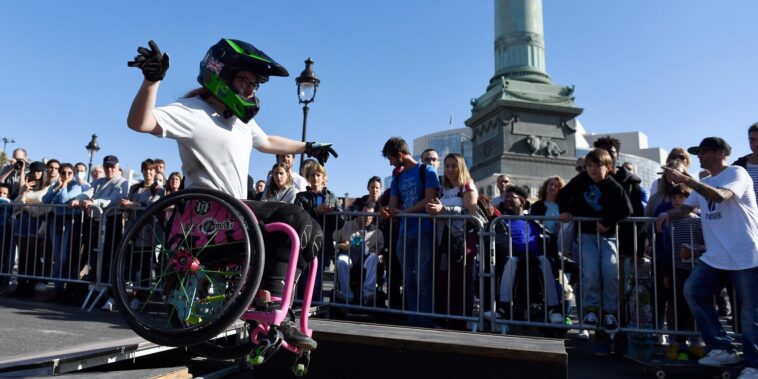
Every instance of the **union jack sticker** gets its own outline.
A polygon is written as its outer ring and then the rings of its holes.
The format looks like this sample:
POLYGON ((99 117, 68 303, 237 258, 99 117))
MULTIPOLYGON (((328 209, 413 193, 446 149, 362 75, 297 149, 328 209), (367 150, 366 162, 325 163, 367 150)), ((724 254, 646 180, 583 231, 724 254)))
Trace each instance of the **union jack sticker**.
POLYGON ((218 75, 219 75, 224 65, 224 64, 216 60, 211 56, 210 56, 205 60, 206 64, 206 67, 211 70, 218 75))

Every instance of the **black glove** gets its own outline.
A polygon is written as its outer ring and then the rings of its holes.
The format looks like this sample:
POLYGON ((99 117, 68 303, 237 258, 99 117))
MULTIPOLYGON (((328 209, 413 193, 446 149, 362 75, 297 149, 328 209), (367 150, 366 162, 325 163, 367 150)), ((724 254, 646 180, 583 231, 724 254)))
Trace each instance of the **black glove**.
POLYGON ((330 143, 306 142, 305 153, 310 157, 314 157, 318 160, 321 165, 325 164, 331 153, 335 158, 339 156, 331 146, 333 145, 330 143))
POLYGON ((129 67, 137 67, 141 69, 146 80, 155 82, 163 79, 169 67, 169 58, 168 54, 162 53, 154 41, 151 40, 148 42, 150 50, 144 47, 137 48, 138 54, 134 59, 134 60, 127 63, 129 67))

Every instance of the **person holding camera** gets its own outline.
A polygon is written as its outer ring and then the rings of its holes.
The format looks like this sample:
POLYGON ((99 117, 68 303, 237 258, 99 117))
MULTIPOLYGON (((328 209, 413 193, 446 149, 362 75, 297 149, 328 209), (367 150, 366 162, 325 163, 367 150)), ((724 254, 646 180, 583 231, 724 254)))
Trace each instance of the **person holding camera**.
POLYGON ((21 148, 13 149, 12 158, 0 170, 0 182, 7 183, 10 187, 9 199, 15 199, 21 191, 21 179, 24 174, 28 173, 29 169, 27 153, 25 149, 21 148))

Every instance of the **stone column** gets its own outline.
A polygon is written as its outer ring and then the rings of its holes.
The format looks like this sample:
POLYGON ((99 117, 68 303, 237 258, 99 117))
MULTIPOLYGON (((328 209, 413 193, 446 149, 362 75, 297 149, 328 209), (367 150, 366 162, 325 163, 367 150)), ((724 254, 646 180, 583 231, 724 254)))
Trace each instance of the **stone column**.
POLYGON ((495 0, 495 73, 493 80, 500 77, 538 83, 551 84, 551 81, 545 70, 545 54, 543 21, 541 0, 495 0))

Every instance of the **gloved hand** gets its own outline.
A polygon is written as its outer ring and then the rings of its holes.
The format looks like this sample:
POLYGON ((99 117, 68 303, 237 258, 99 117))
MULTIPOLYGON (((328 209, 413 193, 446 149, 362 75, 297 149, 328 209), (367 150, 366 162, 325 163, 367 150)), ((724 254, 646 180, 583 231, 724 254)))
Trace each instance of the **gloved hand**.
POLYGON ((339 156, 331 146, 333 145, 330 143, 306 142, 305 153, 310 157, 314 157, 318 160, 321 165, 325 164, 331 153, 335 158, 339 156))
POLYGON ((148 42, 150 49, 142 47, 137 48, 138 54, 134 59, 134 60, 127 63, 129 67, 137 67, 141 69, 146 80, 155 82, 163 79, 169 67, 169 57, 167 53, 162 53, 155 42, 151 40, 148 42))

